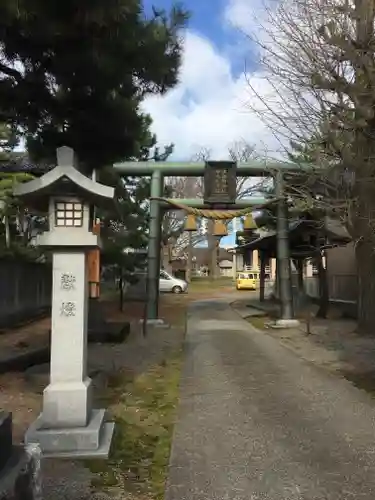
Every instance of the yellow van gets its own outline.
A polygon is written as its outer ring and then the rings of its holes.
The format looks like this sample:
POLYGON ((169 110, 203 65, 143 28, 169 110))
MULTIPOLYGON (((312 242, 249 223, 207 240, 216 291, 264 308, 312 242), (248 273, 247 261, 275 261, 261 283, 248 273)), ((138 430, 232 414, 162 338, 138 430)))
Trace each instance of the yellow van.
POLYGON ((259 285, 259 273, 255 271, 246 271, 244 272, 240 272, 237 274, 236 287, 237 290, 256 290, 259 285))

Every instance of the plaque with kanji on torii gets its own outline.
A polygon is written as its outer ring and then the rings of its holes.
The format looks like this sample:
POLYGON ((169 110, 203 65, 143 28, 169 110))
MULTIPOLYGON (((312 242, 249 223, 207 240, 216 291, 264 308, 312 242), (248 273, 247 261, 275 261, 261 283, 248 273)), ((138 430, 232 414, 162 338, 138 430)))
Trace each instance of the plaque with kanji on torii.
POLYGON ((228 161, 208 161, 205 166, 204 181, 204 199, 205 203, 214 204, 234 204, 236 200, 236 162, 228 161))

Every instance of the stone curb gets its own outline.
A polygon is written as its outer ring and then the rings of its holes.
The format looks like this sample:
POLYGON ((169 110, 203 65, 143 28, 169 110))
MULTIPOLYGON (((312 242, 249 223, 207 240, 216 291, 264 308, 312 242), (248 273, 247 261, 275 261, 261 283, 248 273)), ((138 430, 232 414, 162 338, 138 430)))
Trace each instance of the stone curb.
POLYGON ((229 303, 229 306, 244 319, 250 317, 257 317, 266 316, 268 311, 265 307, 263 310, 263 308, 250 305, 246 305, 239 308, 235 307, 235 304, 239 301, 234 301, 229 303), (255 314, 250 311, 250 309, 254 309, 255 313, 255 314), (259 313, 264 313, 262 314, 259 313))
POLYGON ((263 306, 260 304, 254 304, 256 305, 251 304, 247 304, 246 307, 248 308, 252 308, 260 311, 266 313, 270 312, 270 308, 266 307, 268 306, 263 306))
POLYGON ((50 357, 50 347, 48 346, 38 348, 30 349, 21 353, 14 354, 4 358, 0 360, 0 374, 8 372, 21 372, 26 370, 32 366, 45 363, 49 361, 50 357))
MULTIPOLYGON (((28 349, 21 353, 11 354, 0 359, 0 374, 3 374, 7 372, 22 372, 33 366, 49 362, 50 358, 50 346, 43 346, 43 347, 28 349)), ((115 327, 109 328, 108 332, 93 332, 89 334, 88 343, 122 343, 126 341, 130 332, 130 327, 128 323, 121 326, 115 324, 115 327)))
POLYGON ((10 330, 16 330, 20 328, 24 327, 34 322, 39 321, 47 317, 51 314, 51 307, 46 307, 25 315, 23 314, 13 315, 0 323, 0 336, 6 334, 10 330))
POLYGON ((235 308, 232 308, 233 311, 238 314, 238 315, 246 324, 249 330, 249 332, 253 331, 257 333, 262 334, 266 333, 266 334, 268 333, 256 327, 248 321, 247 322, 248 315, 246 318, 242 316, 241 315, 235 308))

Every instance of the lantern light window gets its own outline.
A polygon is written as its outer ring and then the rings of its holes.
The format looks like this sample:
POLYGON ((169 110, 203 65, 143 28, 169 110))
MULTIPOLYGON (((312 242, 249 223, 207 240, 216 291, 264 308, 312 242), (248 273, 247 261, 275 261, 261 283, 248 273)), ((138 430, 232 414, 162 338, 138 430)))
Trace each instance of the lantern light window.
POLYGON ((83 208, 82 203, 78 202, 59 202, 61 201, 55 203, 55 225, 59 227, 82 227, 83 223, 83 208))

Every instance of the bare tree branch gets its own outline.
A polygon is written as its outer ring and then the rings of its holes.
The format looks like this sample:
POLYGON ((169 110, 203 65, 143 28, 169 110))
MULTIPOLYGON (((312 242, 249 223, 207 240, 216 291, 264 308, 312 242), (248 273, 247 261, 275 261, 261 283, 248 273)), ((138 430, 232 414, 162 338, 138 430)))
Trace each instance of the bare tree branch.
POLYGON ((359 310, 360 326, 367 331, 372 330, 375 322, 375 295, 373 291, 375 260, 375 45, 374 41, 375 7, 373 0, 282 0, 276 3, 264 4, 265 20, 260 21, 257 34, 249 33, 249 37, 259 45, 265 88, 269 89, 269 95, 261 94, 249 80, 250 91, 258 104, 249 103, 249 108, 260 116, 279 140, 285 151, 294 161, 308 161, 319 166, 308 175, 298 172, 287 177, 288 196, 298 205, 317 209, 340 218, 347 226, 355 242, 359 277, 359 310))

